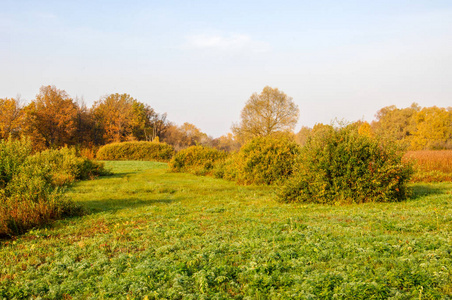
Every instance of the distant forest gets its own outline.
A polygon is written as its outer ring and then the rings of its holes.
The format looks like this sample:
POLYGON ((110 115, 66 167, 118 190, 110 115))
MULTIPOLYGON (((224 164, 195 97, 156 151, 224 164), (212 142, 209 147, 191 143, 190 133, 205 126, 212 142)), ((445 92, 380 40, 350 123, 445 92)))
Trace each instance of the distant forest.
MULTIPOLYGON (((239 149, 244 140, 232 133, 216 138, 212 138, 191 123, 185 123, 179 126, 168 120, 166 113, 158 113, 150 106, 141 102, 127 94, 112 94, 101 98, 89 109, 84 102, 70 97, 65 91, 52 86, 43 86, 35 98, 27 105, 19 98, 0 98, 0 139, 18 138, 25 135, 30 138, 36 150, 66 146, 78 146, 82 148, 92 148, 113 142, 132 141, 159 141, 172 145, 177 151, 193 145, 204 145, 227 151, 234 151, 239 149)), ((358 121, 361 125, 360 130, 365 130, 369 134, 395 141, 408 150, 429 150, 452 149, 452 107, 445 108, 435 107, 421 107, 414 102, 409 108, 399 108, 392 106, 384 107, 376 113, 375 120, 370 123, 358 121)), ((311 128, 303 126, 299 132, 285 132, 302 146, 312 133, 325 125, 318 124, 311 128)))

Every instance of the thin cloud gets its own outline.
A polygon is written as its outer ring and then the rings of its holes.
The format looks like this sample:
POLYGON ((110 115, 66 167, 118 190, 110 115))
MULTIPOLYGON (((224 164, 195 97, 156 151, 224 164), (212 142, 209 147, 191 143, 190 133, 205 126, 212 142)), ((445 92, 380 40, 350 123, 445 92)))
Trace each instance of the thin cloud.
POLYGON ((253 40, 249 35, 241 34, 231 34, 227 35, 213 34, 199 34, 195 35, 191 35, 186 37, 186 42, 184 48, 192 49, 226 51, 239 51, 245 49, 255 49, 256 52, 264 52, 268 51, 269 47, 267 43, 262 42, 253 40))

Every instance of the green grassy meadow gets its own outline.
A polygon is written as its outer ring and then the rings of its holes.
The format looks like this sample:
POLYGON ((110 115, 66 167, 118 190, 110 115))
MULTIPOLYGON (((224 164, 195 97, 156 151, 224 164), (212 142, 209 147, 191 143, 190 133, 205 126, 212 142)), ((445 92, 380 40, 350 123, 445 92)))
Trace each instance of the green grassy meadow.
POLYGON ((7 299, 106 299, 110 298, 139 299, 427 299, 452 299, 452 183, 412 185, 413 195, 409 201, 398 203, 374 203, 338 206, 276 203, 277 187, 241 186, 220 179, 168 172, 166 163, 121 161, 105 163, 115 175, 75 183, 65 194, 86 208, 87 215, 58 221, 47 227, 33 230, 13 240, 0 240, 0 297, 7 299))

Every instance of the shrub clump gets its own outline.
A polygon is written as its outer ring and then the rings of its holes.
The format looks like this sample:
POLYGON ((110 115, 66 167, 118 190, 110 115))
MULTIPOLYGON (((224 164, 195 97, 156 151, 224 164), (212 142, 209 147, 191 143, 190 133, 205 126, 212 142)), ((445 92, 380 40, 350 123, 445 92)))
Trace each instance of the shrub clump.
POLYGON ((263 137, 256 137, 241 147, 240 151, 222 164, 218 166, 215 175, 222 178, 236 181, 242 184, 248 184, 269 185, 282 182, 291 176, 294 170, 293 168, 300 151, 299 145, 288 137, 282 136, 267 136, 263 137))
POLYGON ((129 142, 113 143, 105 145, 100 148, 97 153, 96 158, 102 160, 133 160, 156 161, 167 162, 171 159, 174 154, 174 150, 173 147, 165 143, 153 142, 137 141, 129 142))
POLYGON ((32 146, 30 140, 12 141, 0 141, 0 236, 11 236, 20 234, 31 228, 65 216, 76 215, 82 213, 82 209, 63 196, 61 186, 72 182, 77 179, 85 179, 93 176, 106 174, 103 165, 77 156, 76 151, 66 148, 59 150, 49 150, 32 155, 32 146))
POLYGON ((175 154, 169 164, 170 170, 174 172, 188 172, 197 175, 207 175, 212 174, 214 167, 217 163, 226 159, 229 153, 214 148, 206 147, 199 145, 197 146, 192 146, 182 150, 175 154))
POLYGON ((80 156, 77 152, 75 148, 69 148, 65 147, 60 149, 49 149, 36 154, 28 158, 30 162, 35 165, 50 167, 50 172, 52 184, 56 186, 61 186, 72 183, 76 180, 82 180, 91 179, 98 176, 109 175, 109 171, 105 169, 103 163, 94 161, 85 157, 80 156))
POLYGON ((330 126, 325 126, 311 135, 301 152, 296 173, 287 183, 279 195, 280 200, 286 202, 300 202, 327 203, 331 204, 340 203, 388 202, 405 200, 408 195, 407 184, 413 171, 411 165, 402 163, 403 154, 393 144, 385 144, 381 141, 367 134, 360 133, 357 124, 352 124, 341 128, 334 128, 330 126))

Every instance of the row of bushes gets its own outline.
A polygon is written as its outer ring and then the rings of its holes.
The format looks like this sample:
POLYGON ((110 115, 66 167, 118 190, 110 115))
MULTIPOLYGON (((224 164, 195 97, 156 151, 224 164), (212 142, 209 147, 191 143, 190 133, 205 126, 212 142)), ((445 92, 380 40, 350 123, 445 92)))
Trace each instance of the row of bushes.
POLYGON ((29 140, 21 140, 0 141, 0 236, 10 236, 20 234, 33 227, 66 216, 80 213, 82 209, 63 196, 61 188, 77 179, 85 179, 100 175, 104 175, 108 173, 101 164, 79 156, 74 149, 47 150, 40 153, 32 154, 32 146, 29 140))
POLYGON ((200 146, 192 147, 178 152, 170 162, 170 170, 177 172, 189 172, 200 175, 209 175, 235 181, 242 184, 258 184, 279 186, 279 199, 284 202, 349 203, 402 201, 408 197, 407 184, 413 172, 412 165, 402 162, 403 153, 395 147, 360 131, 357 123, 341 127, 325 126, 311 134, 303 148, 288 137, 275 136, 259 137, 252 140, 243 146, 238 153, 228 155, 220 151, 200 146))

